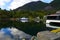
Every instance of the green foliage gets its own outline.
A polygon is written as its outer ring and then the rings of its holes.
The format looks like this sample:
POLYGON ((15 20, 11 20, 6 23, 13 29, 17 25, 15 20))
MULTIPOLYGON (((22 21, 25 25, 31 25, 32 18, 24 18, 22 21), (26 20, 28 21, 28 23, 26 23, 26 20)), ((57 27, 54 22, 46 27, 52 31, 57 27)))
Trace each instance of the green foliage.
POLYGON ((49 4, 52 6, 55 10, 60 10, 60 0, 55 0, 49 4))

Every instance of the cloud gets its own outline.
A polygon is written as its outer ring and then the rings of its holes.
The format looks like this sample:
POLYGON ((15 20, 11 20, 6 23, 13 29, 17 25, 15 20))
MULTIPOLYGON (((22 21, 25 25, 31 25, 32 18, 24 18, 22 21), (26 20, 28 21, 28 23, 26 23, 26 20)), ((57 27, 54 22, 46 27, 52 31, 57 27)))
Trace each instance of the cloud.
POLYGON ((9 0, 0 0, 0 6, 4 6, 5 4, 6 3, 11 1, 9 0))
POLYGON ((0 8, 4 9, 5 5, 11 1, 12 0, 0 0, 0 8))
POLYGON ((18 7, 23 6, 23 5, 32 1, 39 1, 37 0, 13 0, 13 1, 10 6, 9 8, 12 9, 12 10, 17 8, 18 7))

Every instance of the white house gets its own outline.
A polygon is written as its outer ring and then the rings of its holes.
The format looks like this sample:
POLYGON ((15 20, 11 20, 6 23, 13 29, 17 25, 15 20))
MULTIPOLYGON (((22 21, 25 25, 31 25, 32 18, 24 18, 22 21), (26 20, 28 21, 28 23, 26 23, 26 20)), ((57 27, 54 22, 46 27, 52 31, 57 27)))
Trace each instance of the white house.
POLYGON ((20 18, 20 21, 23 22, 28 22, 30 20, 28 18, 24 17, 20 18))

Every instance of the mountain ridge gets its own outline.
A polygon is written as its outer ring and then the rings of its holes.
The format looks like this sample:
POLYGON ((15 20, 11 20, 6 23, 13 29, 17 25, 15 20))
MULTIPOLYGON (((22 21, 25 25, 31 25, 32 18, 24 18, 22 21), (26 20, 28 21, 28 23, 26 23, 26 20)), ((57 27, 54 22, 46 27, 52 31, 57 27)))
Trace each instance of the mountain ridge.
POLYGON ((48 3, 40 2, 42 1, 39 1, 35 2, 31 2, 27 4, 23 5, 25 6, 19 7, 16 9, 14 10, 33 10, 31 11, 36 10, 40 10, 44 9, 44 7, 48 6, 48 3))
POLYGON ((56 10, 54 9, 59 10, 60 9, 60 5, 58 4, 60 4, 60 0, 55 0, 50 3, 46 3, 39 1, 35 2, 31 2, 27 4, 23 5, 25 6, 19 7, 16 9, 15 10, 15 11, 22 10, 27 10, 31 11, 42 10, 56 10))

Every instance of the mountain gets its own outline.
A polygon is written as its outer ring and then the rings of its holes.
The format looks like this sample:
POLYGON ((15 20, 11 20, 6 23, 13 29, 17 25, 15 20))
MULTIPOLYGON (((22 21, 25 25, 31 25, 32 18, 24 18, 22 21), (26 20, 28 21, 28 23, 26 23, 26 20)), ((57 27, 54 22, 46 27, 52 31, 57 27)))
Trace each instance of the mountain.
POLYGON ((28 3, 23 6, 16 9, 14 10, 29 10, 33 11, 40 10, 60 10, 60 0, 55 0, 50 3, 45 3, 40 1, 32 2, 28 3))
POLYGON ((49 5, 45 7, 44 10, 53 10, 54 8, 50 5, 49 5))
POLYGON ((55 0, 49 4, 54 8, 59 10, 60 8, 60 0, 55 0))
POLYGON ((48 7, 48 3, 40 2, 42 1, 38 1, 36 2, 31 2, 27 4, 26 4, 23 6, 16 9, 14 10, 31 10, 32 11, 37 10, 41 10, 45 8, 47 5, 48 7))

